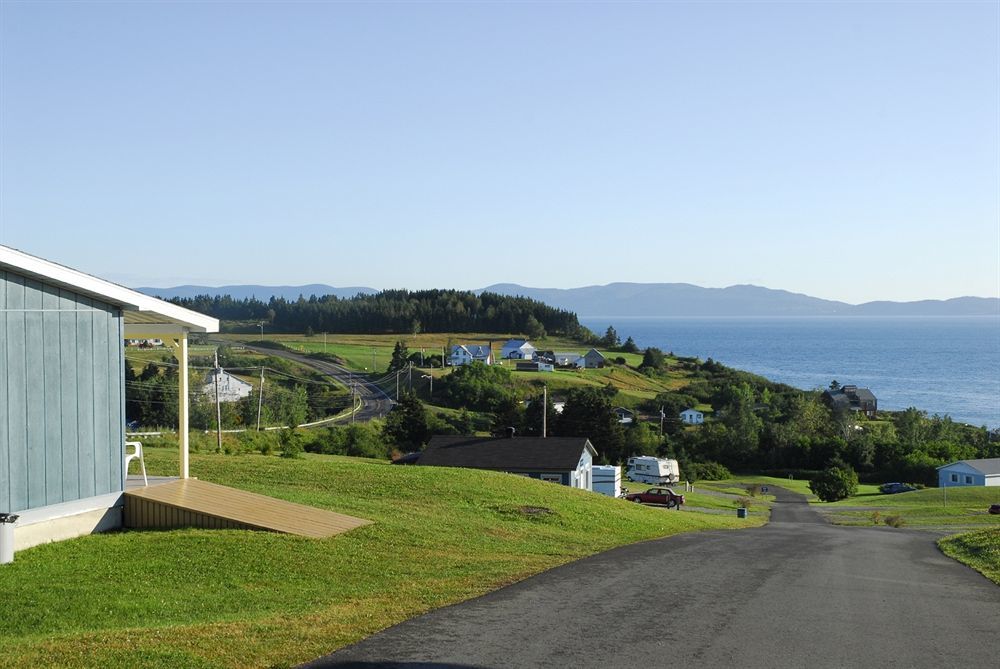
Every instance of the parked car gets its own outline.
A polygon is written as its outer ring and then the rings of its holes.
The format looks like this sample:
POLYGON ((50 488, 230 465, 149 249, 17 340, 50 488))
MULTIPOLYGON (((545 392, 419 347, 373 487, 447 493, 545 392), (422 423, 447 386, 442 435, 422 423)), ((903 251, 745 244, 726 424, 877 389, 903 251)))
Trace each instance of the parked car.
POLYGON ((644 504, 658 504, 667 506, 667 508, 679 508, 684 504, 685 500, 683 495, 675 493, 672 489, 663 487, 655 487, 643 492, 625 494, 624 499, 637 503, 644 504))
POLYGON ((883 494, 893 494, 917 490, 914 487, 904 483, 896 482, 882 484, 879 489, 883 494))
POLYGON ((988 511, 990 514, 999 515, 1000 515, 1000 504, 993 504, 989 507, 988 511))

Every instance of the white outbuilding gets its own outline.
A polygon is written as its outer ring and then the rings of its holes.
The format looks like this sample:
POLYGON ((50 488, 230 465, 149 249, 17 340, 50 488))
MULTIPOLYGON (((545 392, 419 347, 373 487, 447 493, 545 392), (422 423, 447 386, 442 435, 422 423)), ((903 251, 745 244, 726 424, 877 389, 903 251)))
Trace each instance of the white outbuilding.
POLYGON ((680 418, 683 423, 695 425, 704 423, 704 415, 703 413, 692 408, 689 408, 679 414, 680 418))

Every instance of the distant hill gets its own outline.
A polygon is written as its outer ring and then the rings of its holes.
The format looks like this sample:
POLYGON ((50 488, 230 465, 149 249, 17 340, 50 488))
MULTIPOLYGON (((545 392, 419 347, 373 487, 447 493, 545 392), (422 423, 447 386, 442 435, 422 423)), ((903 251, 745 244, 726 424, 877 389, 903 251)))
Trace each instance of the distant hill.
MULTIPOLYGON (((474 291, 480 293, 487 291, 504 295, 529 297, 554 307, 571 311, 582 317, 767 317, 790 316, 949 316, 1000 315, 1000 298, 960 297, 947 300, 927 300, 908 302, 875 301, 857 305, 817 298, 802 294, 750 285, 737 285, 724 288, 706 288, 684 283, 615 283, 569 289, 535 288, 505 282, 474 291)), ((215 287, 186 285, 169 288, 136 288, 140 292, 162 298, 229 295, 236 299, 255 297, 266 302, 272 295, 292 300, 313 295, 335 295, 340 298, 350 298, 360 293, 371 294, 379 291, 368 287, 333 287, 321 283, 299 286, 234 285, 215 287)))
POLYGON ((725 288, 705 288, 685 283, 613 283, 607 285, 565 289, 532 288, 513 284, 496 284, 481 290, 508 295, 523 295, 556 307, 572 311, 581 317, 767 317, 790 316, 945 316, 1000 315, 1000 298, 963 297, 946 300, 927 300, 911 302, 871 302, 857 305, 811 297, 807 295, 749 285, 738 285, 725 288))
POLYGON ((361 293, 368 294, 379 292, 375 289, 364 287, 347 287, 339 288, 322 284, 310 284, 301 286, 233 285, 215 287, 192 285, 186 285, 167 288, 141 287, 134 289, 142 293, 163 299, 180 298, 191 298, 201 295, 227 295, 240 300, 254 297, 265 302, 273 296, 282 297, 288 300, 297 300, 300 295, 306 298, 312 296, 334 295, 340 298, 351 298, 361 293))

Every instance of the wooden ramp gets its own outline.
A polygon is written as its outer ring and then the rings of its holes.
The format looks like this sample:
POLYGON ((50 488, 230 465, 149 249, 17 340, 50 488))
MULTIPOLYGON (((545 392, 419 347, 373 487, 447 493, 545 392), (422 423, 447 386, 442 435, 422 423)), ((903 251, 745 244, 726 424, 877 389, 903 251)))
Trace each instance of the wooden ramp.
POLYGON ((144 529, 166 529, 186 527, 196 527, 218 529, 250 529, 292 534, 315 538, 324 538, 372 523, 370 521, 194 479, 184 479, 125 491, 124 525, 129 528, 144 529))

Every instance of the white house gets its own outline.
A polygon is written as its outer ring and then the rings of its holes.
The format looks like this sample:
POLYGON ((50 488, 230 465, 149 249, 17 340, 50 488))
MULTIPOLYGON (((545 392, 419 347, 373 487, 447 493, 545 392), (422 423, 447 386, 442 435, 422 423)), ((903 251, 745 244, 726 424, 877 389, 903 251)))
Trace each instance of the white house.
POLYGON ((219 378, 218 394, 220 402, 235 402, 250 395, 253 388, 252 384, 242 380, 221 369, 217 370, 212 369, 207 376, 201 392, 214 401, 216 392, 215 381, 216 373, 218 370, 219 378))
POLYGON ((1000 458, 993 458, 989 459, 976 459, 959 461, 938 467, 939 480, 938 487, 969 486, 1000 486, 1000 458))
POLYGON ((692 408, 689 408, 679 414, 681 422, 694 425, 701 424, 704 422, 704 415, 703 413, 692 408))
POLYGON ((487 345, 468 345, 453 345, 448 360, 448 364, 454 366, 458 366, 470 364, 477 361, 482 362, 487 365, 491 365, 493 361, 491 347, 487 345))
POLYGON ((554 358, 553 363, 558 367, 578 366, 583 364, 582 357, 580 354, 573 352, 554 352, 554 358))
POLYGON ((500 355, 502 359, 513 359, 532 360, 537 349, 526 340, 522 339, 510 339, 503 345, 500 355))

